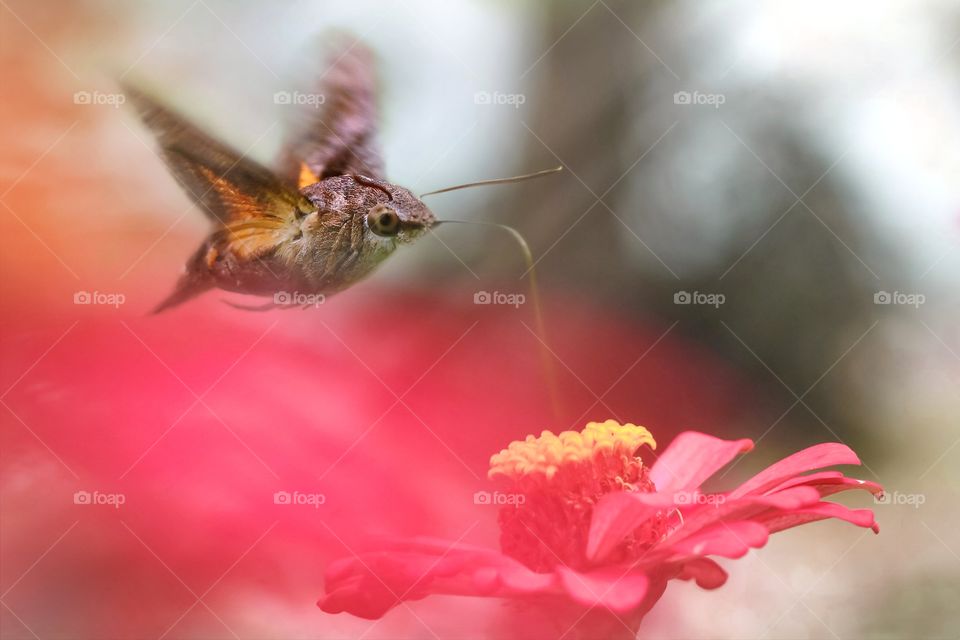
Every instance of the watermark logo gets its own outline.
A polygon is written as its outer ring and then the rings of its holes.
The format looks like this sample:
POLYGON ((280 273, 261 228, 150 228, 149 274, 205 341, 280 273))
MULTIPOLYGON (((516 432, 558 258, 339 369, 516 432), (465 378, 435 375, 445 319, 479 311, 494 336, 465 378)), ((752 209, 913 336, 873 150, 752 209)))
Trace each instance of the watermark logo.
POLYGON ((296 491, 292 492, 284 491, 278 491, 273 494, 273 503, 279 505, 302 505, 311 506, 317 509, 326 502, 326 498, 324 494, 320 493, 307 493, 296 491))
POLYGON ((324 94, 316 93, 305 93, 297 91, 291 92, 287 91, 274 92, 273 99, 274 103, 278 105, 282 105, 309 106, 314 108, 318 108, 324 104, 326 99, 324 94))
POLYGON ((912 506, 917 509, 926 502, 925 494, 919 493, 903 493, 895 491, 893 492, 885 492, 874 495, 875 504, 882 505, 912 506))
POLYGON ((882 291, 877 291, 873 297, 874 304, 879 305, 897 305, 912 306, 918 309, 926 300, 925 295, 918 293, 909 293, 897 291, 892 292, 882 291))
POLYGON ((521 305, 525 304, 526 298, 524 294, 518 293, 507 293, 496 291, 492 292, 482 291, 474 292, 473 301, 475 305, 508 305, 517 308, 521 305))
POLYGON ((325 302, 325 297, 323 294, 281 291, 274 294, 274 304, 281 305, 302 306, 300 307, 312 306, 317 307, 325 302))
POLYGON ((473 500, 474 504, 481 505, 508 506, 507 505, 519 506, 524 504, 526 500, 526 496, 521 493, 506 493, 498 491, 491 492, 487 491, 478 491, 473 494, 473 500))
POLYGON ((117 509, 126 502, 126 498, 124 494, 120 493, 106 493, 98 491, 92 491, 78 490, 73 495, 73 503, 77 505, 101 505, 112 506, 117 509))
POLYGON ((76 291, 73 296, 73 301, 75 305, 102 305, 113 306, 116 308, 125 303, 125 295, 121 293, 110 293, 95 291, 91 292, 85 291, 76 291))
POLYGON ((699 492, 680 492, 673 495, 673 502, 678 505, 707 505, 718 506, 726 503, 726 496, 722 494, 706 494, 699 492))
POLYGON ((688 92, 690 91, 679 91, 674 94, 673 99, 674 104, 679 105, 690 105, 697 106, 701 105, 712 106, 717 109, 727 101, 724 94, 705 93, 698 91, 688 92))
POLYGON ((121 93, 108 93, 97 91, 78 91, 73 94, 73 103, 78 105, 111 106, 117 109, 126 102, 126 96, 121 93))
POLYGON ((497 91, 479 91, 474 94, 474 103, 478 105, 512 106, 517 109, 526 102, 526 98, 525 94, 519 93, 505 93, 497 91))
POLYGON ((674 292, 673 300, 676 305, 708 305, 717 308, 725 303, 725 295, 721 293, 709 293, 696 291, 692 292, 682 291, 674 292))

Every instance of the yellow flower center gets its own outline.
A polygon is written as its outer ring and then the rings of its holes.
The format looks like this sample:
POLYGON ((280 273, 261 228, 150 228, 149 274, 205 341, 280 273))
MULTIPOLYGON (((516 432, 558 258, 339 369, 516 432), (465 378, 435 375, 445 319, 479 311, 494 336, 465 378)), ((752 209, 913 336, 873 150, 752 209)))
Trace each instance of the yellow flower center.
MULTIPOLYGON (((612 420, 601 423, 589 423, 581 432, 567 431, 557 435, 545 430, 539 437, 529 436, 523 441, 516 441, 491 458, 488 476, 492 479, 505 478, 524 499, 512 499, 499 513, 502 551, 538 571, 548 571, 560 564, 573 568, 584 568, 587 564, 585 552, 593 506, 605 494, 622 491, 652 492, 654 488, 637 450, 644 444, 655 450, 656 442, 647 429, 631 424, 622 425, 612 420)), ((659 538, 662 523, 656 517, 646 528, 637 532, 623 544, 617 555, 626 559, 659 538)))

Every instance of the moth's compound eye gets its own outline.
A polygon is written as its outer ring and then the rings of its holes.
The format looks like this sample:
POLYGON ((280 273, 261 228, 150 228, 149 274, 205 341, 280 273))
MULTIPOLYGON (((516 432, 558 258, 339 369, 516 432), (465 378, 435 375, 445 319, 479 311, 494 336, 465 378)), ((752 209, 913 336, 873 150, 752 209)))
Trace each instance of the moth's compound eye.
POLYGON ((396 211, 389 207, 383 204, 377 204, 368 211, 367 218, 368 227, 377 235, 388 237, 397 235, 400 228, 400 218, 396 211))

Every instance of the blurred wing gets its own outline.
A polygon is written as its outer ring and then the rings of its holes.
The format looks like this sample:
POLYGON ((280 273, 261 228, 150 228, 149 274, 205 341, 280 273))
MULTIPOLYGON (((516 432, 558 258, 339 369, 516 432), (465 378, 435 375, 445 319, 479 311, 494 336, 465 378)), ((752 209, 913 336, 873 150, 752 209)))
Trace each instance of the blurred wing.
POLYGON ((377 179, 384 179, 383 163, 376 137, 376 81, 372 52, 357 41, 341 48, 317 83, 316 94, 323 97, 323 104, 315 106, 307 105, 299 106, 298 118, 295 122, 281 155, 282 176, 303 186, 302 176, 312 176, 319 180, 329 177, 347 174, 358 174, 377 179))
MULTIPOLYGON (((126 86, 125 90, 146 126, 152 130, 160 146, 160 155, 179 184, 210 218, 224 225, 255 221, 272 222, 290 220, 300 211, 310 211, 312 206, 293 184, 285 184, 271 171, 207 135, 186 119, 136 88, 126 86)), ((264 240, 275 234, 264 234, 264 240)), ((246 229, 248 235, 253 229, 246 229)))

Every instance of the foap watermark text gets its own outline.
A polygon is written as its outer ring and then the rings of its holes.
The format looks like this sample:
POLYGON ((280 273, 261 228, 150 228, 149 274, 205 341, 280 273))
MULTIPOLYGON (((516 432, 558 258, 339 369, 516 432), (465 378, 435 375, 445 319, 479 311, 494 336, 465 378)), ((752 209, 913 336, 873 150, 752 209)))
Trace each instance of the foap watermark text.
POLYGON ((478 491, 473 494, 473 503, 479 505, 488 505, 499 506, 514 505, 518 506, 524 504, 526 500, 526 496, 521 493, 506 493, 498 491, 491 492, 487 491, 478 491))
POLYGON ((274 294, 274 304, 280 305, 303 306, 301 307, 312 306, 317 307, 325 302, 325 297, 323 294, 281 291, 274 294))
POLYGON ((126 96, 121 93, 111 93, 96 91, 78 91, 73 94, 73 103, 79 105, 106 106, 111 106, 117 109, 126 102, 126 96))
POLYGON ((676 305, 706 305, 718 308, 725 303, 725 295, 721 293, 712 293, 695 291, 691 292, 685 291, 679 291, 674 293, 673 300, 676 305))
POLYGON ((474 293, 473 302, 478 305, 504 305, 513 306, 517 308, 521 305, 525 304, 526 298, 524 294, 520 293, 508 293, 496 291, 491 292, 485 291, 479 291, 474 293))
POLYGON ((73 495, 73 503, 77 505, 82 505, 111 506, 118 509, 126 502, 126 498, 124 494, 120 493, 108 493, 97 491, 78 490, 73 495))
POLYGON ((726 503, 726 496, 722 494, 715 494, 696 492, 685 492, 679 492, 673 495, 673 500, 676 505, 709 505, 718 506, 726 503))
POLYGON ((474 103, 479 105, 511 106, 517 109, 526 102, 526 98, 525 94, 519 93, 507 93, 496 91, 479 91, 474 94, 474 103))
POLYGON ((873 300, 875 305, 896 305, 911 306, 918 308, 925 303, 926 299, 924 294, 918 293, 910 293, 897 291, 891 292, 883 291, 879 291, 874 294, 873 300))
POLYGON ((326 98, 324 94, 316 93, 305 93, 297 91, 280 91, 273 94, 273 100, 276 105, 282 105, 309 106, 315 108, 319 108, 326 102, 326 98))
POLYGON ((77 305, 101 305, 118 307, 124 304, 126 299, 124 294, 115 292, 110 293, 95 291, 91 292, 85 291, 76 291, 73 296, 73 302, 77 305))
POLYGON ((917 509, 925 503, 926 499, 925 494, 919 493, 905 493, 895 491, 891 492, 884 492, 873 497, 876 504, 881 505, 911 506, 917 509))
POLYGON ((675 105, 691 105, 698 106, 700 105, 711 106, 717 109, 727 101, 724 94, 705 93, 698 91, 688 92, 690 91, 679 91, 674 94, 673 99, 675 105))
POLYGON ((317 509, 326 502, 326 498, 325 494, 319 493, 309 493, 297 491, 290 492, 288 491, 278 491, 273 494, 273 503, 279 505, 311 506, 317 509))

